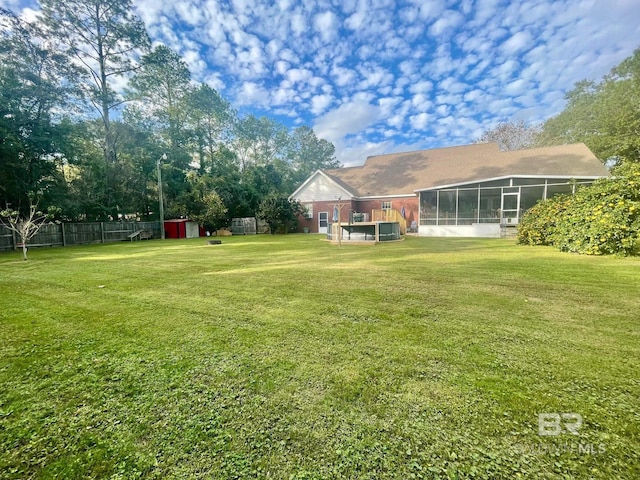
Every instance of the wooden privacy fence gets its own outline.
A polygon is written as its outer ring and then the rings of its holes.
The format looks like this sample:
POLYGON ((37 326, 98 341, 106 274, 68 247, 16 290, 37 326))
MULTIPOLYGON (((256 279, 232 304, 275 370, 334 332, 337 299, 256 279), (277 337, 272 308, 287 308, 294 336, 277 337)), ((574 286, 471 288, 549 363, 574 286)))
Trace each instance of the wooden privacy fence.
MULTIPOLYGON (((76 223, 52 223, 43 225, 35 236, 28 242, 28 246, 63 246, 80 244, 103 243, 127 240, 132 233, 143 230, 151 231, 156 239, 161 237, 160 221, 149 222, 121 221, 123 222, 98 222, 76 223)), ((20 241, 19 237, 4 226, 0 226, 0 250, 10 250, 18 248, 20 241)))

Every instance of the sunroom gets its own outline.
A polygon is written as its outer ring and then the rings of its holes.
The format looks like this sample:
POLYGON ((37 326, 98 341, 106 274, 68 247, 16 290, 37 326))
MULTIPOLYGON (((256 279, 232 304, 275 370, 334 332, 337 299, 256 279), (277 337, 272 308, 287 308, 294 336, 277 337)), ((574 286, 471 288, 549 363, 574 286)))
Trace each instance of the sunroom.
POLYGON ((523 214, 540 200, 550 198, 559 194, 573 194, 579 186, 592 184, 596 177, 569 178, 565 176, 532 176, 508 176, 481 180, 472 182, 437 186, 416 191, 419 195, 419 234, 423 236, 497 237, 504 235, 505 228, 513 228, 517 226, 523 214))

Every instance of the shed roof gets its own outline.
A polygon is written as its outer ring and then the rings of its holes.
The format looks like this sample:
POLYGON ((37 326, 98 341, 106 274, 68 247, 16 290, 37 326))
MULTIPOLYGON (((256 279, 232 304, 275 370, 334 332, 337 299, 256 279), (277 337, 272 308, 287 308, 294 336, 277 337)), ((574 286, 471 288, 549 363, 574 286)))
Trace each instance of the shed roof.
POLYGON ((565 176, 569 178, 607 176, 608 172, 604 166, 583 143, 577 144, 502 152, 496 143, 485 143, 462 146, 390 154, 368 157, 363 166, 328 170, 323 171, 336 182, 361 197, 413 194, 417 190, 426 189, 441 185, 452 185, 471 182, 476 180, 508 176, 565 176))

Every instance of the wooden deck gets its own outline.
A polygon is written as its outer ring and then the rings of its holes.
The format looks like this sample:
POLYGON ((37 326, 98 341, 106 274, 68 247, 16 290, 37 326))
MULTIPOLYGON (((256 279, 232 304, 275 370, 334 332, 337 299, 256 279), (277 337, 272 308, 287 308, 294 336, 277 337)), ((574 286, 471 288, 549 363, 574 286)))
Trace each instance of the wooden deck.
MULTIPOLYGON (((389 233, 381 231, 381 224, 399 224, 397 222, 375 221, 369 222, 343 223, 331 223, 331 235, 329 240, 333 243, 345 242, 346 243, 358 243, 375 244, 381 241, 392 241, 386 237, 394 236, 393 231, 389 233), (341 234, 339 237, 339 230, 341 234)), ((399 232, 400 226, 398 225, 398 237, 392 240, 398 240, 402 238, 399 232)))

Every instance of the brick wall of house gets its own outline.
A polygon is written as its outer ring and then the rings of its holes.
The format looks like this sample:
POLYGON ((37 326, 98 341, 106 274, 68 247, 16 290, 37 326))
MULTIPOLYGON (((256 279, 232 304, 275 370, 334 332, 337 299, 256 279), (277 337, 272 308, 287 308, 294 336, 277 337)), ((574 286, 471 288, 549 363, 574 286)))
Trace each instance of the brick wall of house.
POLYGON ((405 209, 405 218, 407 222, 407 227, 409 227, 414 220, 418 223, 418 196, 415 197, 399 197, 379 199, 365 200, 357 201, 355 207, 356 211, 364 213, 369 213, 370 217, 372 210, 378 210, 382 208, 382 201, 391 202, 391 208, 401 212, 403 205, 405 209))
MULTIPOLYGON (((328 220, 331 224, 333 220, 333 215, 334 207, 338 201, 319 201, 313 203, 313 218, 308 219, 301 217, 299 218, 298 231, 303 232, 305 227, 308 228, 310 233, 318 233, 319 225, 319 212, 328 212, 328 220)), ((349 200, 343 200, 339 202, 344 205, 340 212, 340 218, 341 222, 348 223, 350 210, 354 208, 354 202, 349 200)))
MULTIPOLYGON (((414 220, 418 223, 418 196, 415 197, 399 197, 370 200, 341 201, 340 203, 348 203, 341 210, 340 221, 346 223, 349 221, 349 211, 353 210, 360 213, 368 213, 371 220, 371 211, 381 209, 383 200, 392 202, 391 208, 400 211, 404 205, 407 224, 408 228, 414 220)), ((305 227, 308 228, 310 233, 318 233, 319 217, 319 212, 328 212, 328 218, 329 222, 333 222, 333 211, 336 201, 320 201, 313 204, 313 218, 309 219, 301 217, 299 218, 298 231, 303 232, 305 227)))

